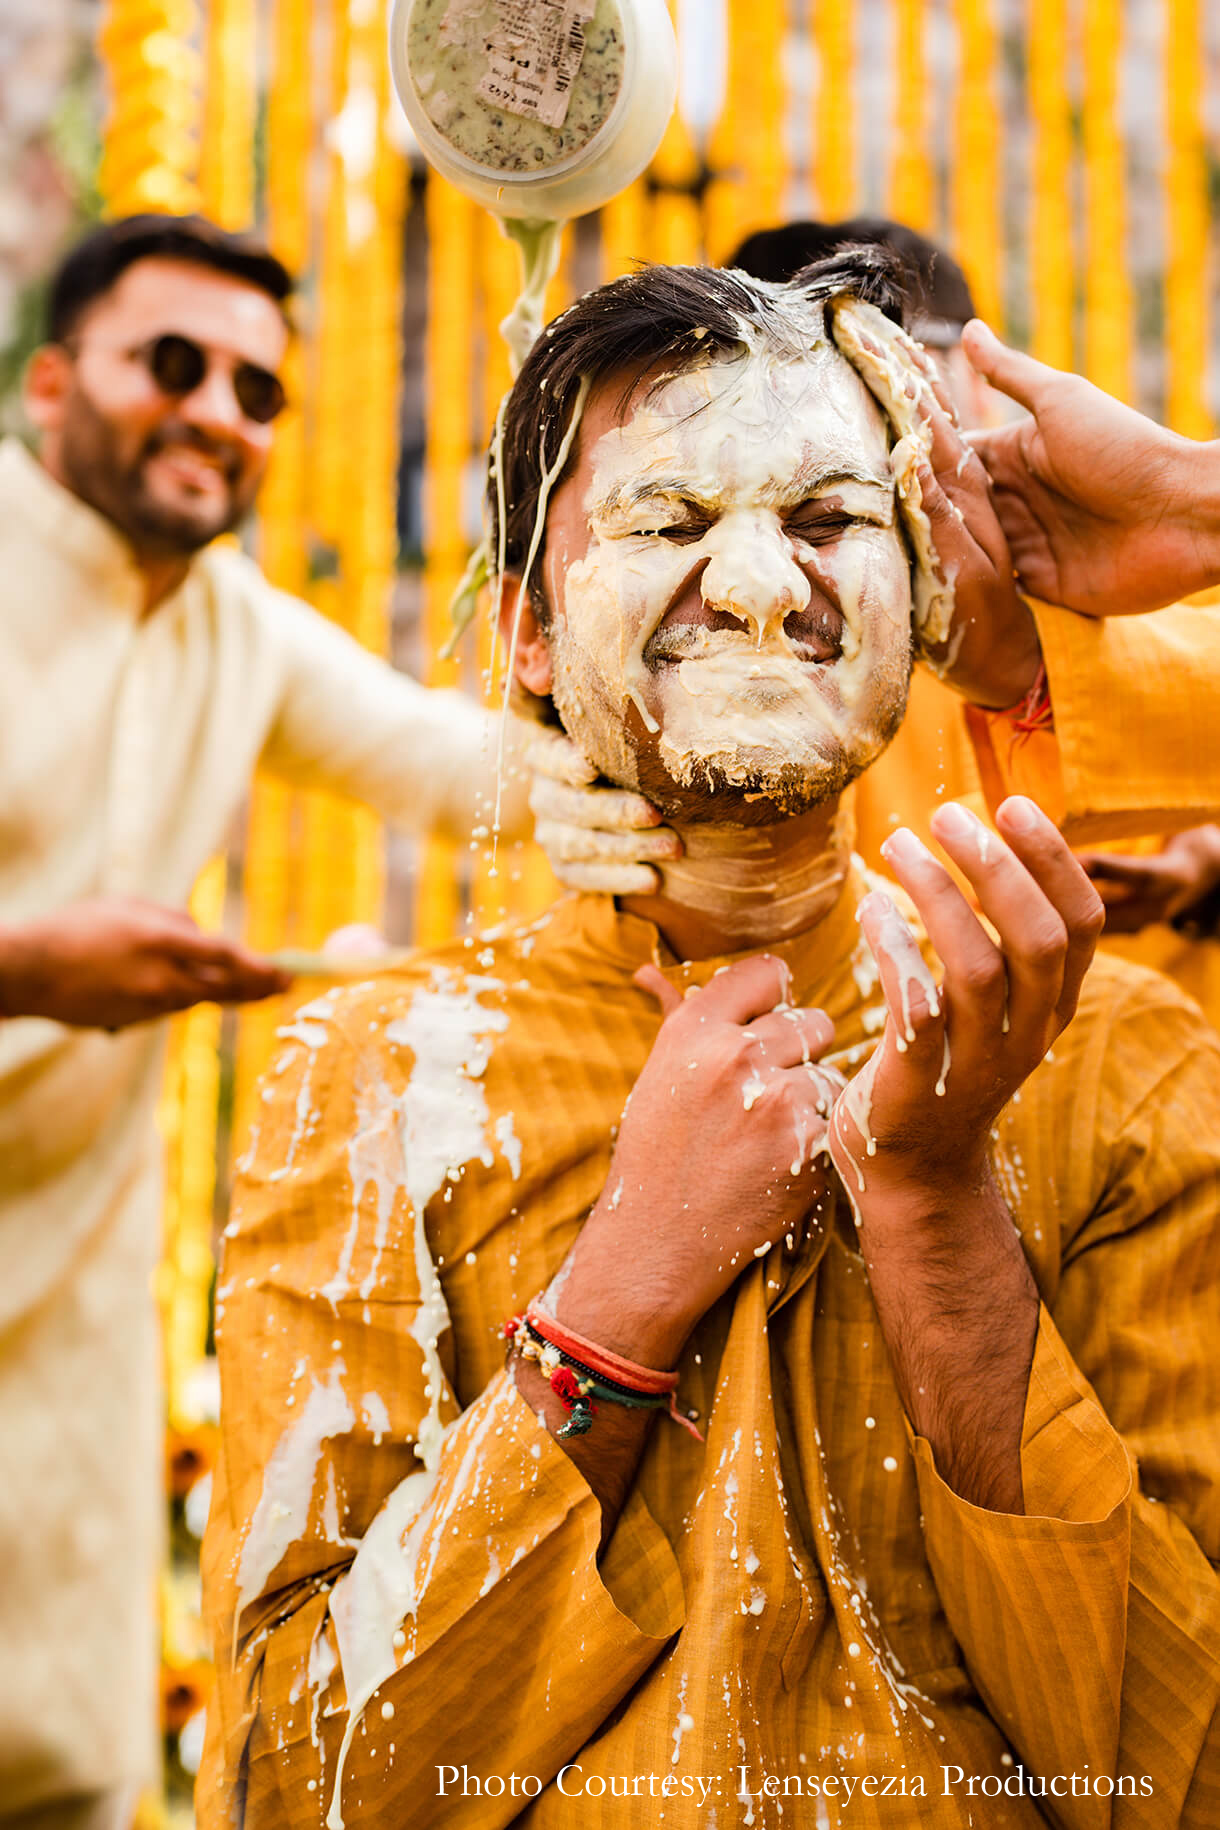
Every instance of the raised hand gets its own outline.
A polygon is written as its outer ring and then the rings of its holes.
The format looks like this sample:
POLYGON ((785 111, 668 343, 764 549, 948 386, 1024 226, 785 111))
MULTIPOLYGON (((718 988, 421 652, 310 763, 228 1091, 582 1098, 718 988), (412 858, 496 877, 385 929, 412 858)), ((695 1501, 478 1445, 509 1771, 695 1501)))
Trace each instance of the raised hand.
POLYGON ((923 644, 923 653, 938 675, 973 703, 998 710, 1013 705, 1029 691, 1037 678, 1041 656, 1034 618, 1017 588, 1008 543, 993 502, 990 481, 981 461, 962 435, 936 369, 924 358, 930 389, 922 409, 931 440, 930 458, 916 466, 919 487, 940 566, 953 588, 952 618, 944 642, 923 644))
POLYGON ((933 834, 971 885, 995 938, 989 933, 945 868, 910 831, 899 829, 882 848, 888 864, 915 904, 944 969, 939 988, 929 974, 910 926, 884 891, 871 893, 860 906, 861 925, 878 964, 889 1017, 881 1045, 835 1106, 831 1151, 844 1182, 865 1213, 875 1198, 938 1202, 986 1180, 989 1136, 997 1114, 1035 1068, 1070 1019, 1105 916, 1100 898, 1057 830, 1032 801, 1016 796, 1003 803, 997 815, 1000 837, 957 803, 939 808, 932 818, 933 834))
POLYGON ((966 327, 962 342, 974 367, 990 384, 1026 408, 1031 417, 970 436, 992 479, 996 506, 1022 587, 1038 598, 1093 616, 1150 611, 1220 581, 1220 445, 1196 443, 1173 434, 1075 375, 1063 373, 1003 345, 986 326, 976 320, 966 327))
POLYGON ((929 1440, 941 1476, 971 1504, 1017 1515, 1024 1509, 1020 1454, 1022 1423, 1038 1325, 1039 1297, 1013 1221, 991 1171, 988 1147, 993 1123, 1070 1019, 1102 924, 1102 904, 1055 828, 1029 800, 1014 796, 998 810, 1001 838, 953 803, 933 815, 934 835, 969 882, 996 936, 989 934, 943 866, 910 832, 897 832, 883 847, 888 863, 916 904, 944 969, 940 986, 931 979, 909 925, 884 891, 861 904, 861 922, 879 967, 889 1017, 880 1047, 835 1105, 830 1136, 832 1156, 854 1205, 872 1294, 904 1406, 915 1433, 929 1440))
POLYGON ((925 350, 878 314, 856 307, 848 320, 835 320, 841 346, 881 406, 897 439, 892 458, 899 504, 915 562, 913 621, 916 649, 945 681, 974 703, 997 710, 1012 706, 1029 691, 1039 673, 1040 651, 1034 619, 1014 583, 1012 558, 993 504, 988 475, 959 430, 953 405, 943 379, 925 350))

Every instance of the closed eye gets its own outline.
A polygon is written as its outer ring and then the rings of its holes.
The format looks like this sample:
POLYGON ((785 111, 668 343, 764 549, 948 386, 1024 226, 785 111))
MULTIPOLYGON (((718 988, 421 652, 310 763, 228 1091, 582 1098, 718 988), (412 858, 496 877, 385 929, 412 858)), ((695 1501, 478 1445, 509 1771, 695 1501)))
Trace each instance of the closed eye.
POLYGON ((667 523, 635 530, 638 536, 660 538, 675 544, 692 544, 703 538, 711 524, 706 522, 682 521, 674 523, 667 523))
POLYGON ((811 514, 803 518, 795 518, 786 525, 789 534, 810 544, 817 545, 827 543, 838 538, 856 523, 857 518, 846 514, 811 514))

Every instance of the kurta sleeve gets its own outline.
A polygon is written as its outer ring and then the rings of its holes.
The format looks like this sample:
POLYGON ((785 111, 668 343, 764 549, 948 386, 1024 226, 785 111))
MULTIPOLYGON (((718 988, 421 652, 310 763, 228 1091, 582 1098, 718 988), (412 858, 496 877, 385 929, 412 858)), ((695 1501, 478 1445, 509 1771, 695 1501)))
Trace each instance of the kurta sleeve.
MULTIPOLYGON (((491 826, 496 803, 500 721, 458 688, 427 688, 371 653, 320 614, 284 594, 268 590, 259 597, 258 613, 268 624, 281 662, 282 682, 276 715, 263 754, 268 767, 301 786, 326 789, 369 805, 390 822, 413 831, 435 831, 465 841, 477 825, 491 826)), ((510 840, 530 832, 526 785, 510 720, 500 810, 502 831, 510 840)))
MULTIPOLYGON (((1124 1794, 1103 1806, 1096 1795, 1046 1799, 1052 1822, 1073 1829, 1153 1823, 1202 1829, 1220 1821, 1220 1578, 1220 1357, 1215 1353, 1220 1284, 1220 1052, 1198 1013, 1153 976, 1144 974, 1111 1028, 1103 1086, 1086 1092, 1098 1132, 1091 1146, 1078 1147, 1094 1183, 1090 1216, 1065 1243, 1057 1277, 1046 1278, 1020 1448, 1026 1516, 998 1514, 968 1505, 940 1478, 927 1441, 916 1440, 916 1462, 929 1557, 945 1610, 983 1700, 1025 1767, 1041 1775, 1123 1777, 1124 1794)), ((1088 1088, 1087 1056, 1071 1072, 1088 1088)))
POLYGON ((1033 607, 1046 668, 1054 720, 1053 731, 1021 732, 1008 714, 970 710, 968 721, 984 786, 993 804, 1011 791, 1029 794, 1057 821, 1072 844, 1104 843, 1139 833, 1177 830, 1220 817, 1220 609, 1186 604, 1146 615, 1094 619, 1034 602, 1033 607))
POLYGON ((502 1371, 461 1411, 452 1336, 423 1221, 411 1210, 399 1104, 405 1064, 340 1010, 321 1021, 300 1015, 268 1076, 226 1239, 217 1301, 223 1437, 205 1549, 205 1600, 219 1675, 195 1805, 200 1825, 318 1826, 328 1819, 348 1826, 458 1822, 475 1830, 512 1821, 528 1796, 508 1776, 543 1784, 590 1737, 682 1624, 682 1591, 672 1548, 638 1495, 629 1500, 599 1566, 600 1503, 502 1371), (503 1795, 460 1795, 464 1772, 505 1777, 503 1795))

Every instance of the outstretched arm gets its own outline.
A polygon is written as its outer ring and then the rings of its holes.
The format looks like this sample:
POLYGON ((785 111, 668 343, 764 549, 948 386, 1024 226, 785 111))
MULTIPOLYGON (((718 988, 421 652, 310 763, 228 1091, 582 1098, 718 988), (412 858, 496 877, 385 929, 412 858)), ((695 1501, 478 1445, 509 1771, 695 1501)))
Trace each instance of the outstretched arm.
POLYGON ((132 898, 111 897, 77 902, 44 916, 0 929, 0 1017, 36 1016, 75 1026, 114 1030, 182 1010, 200 1002, 239 1003, 261 999, 286 989, 290 977, 223 935, 204 933, 187 912, 132 898))

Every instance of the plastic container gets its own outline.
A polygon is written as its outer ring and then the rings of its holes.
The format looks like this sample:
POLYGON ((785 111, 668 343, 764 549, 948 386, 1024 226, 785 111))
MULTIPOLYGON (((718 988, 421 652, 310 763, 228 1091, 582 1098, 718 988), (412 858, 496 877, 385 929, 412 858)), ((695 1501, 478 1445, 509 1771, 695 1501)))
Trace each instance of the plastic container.
POLYGON ((499 217, 528 222, 564 220, 600 207, 630 184, 651 160, 674 108, 677 77, 676 46, 666 0, 393 0, 389 23, 391 68, 397 94, 425 157, 458 188, 499 217))

